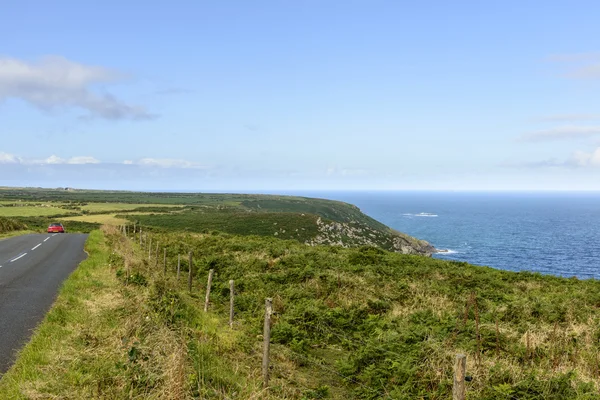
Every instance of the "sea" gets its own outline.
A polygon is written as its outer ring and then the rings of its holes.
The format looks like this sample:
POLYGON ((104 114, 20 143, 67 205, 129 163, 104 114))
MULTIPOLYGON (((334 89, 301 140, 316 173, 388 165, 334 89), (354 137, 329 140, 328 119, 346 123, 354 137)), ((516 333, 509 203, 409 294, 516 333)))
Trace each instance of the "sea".
POLYGON ((352 192, 330 191, 311 192, 288 192, 290 194, 339 200, 356 205, 366 214, 397 230, 427 241, 437 248, 448 252, 434 254, 436 258, 461 261, 511 271, 529 271, 566 277, 576 277, 582 279, 600 279, 600 192, 380 192, 352 192))

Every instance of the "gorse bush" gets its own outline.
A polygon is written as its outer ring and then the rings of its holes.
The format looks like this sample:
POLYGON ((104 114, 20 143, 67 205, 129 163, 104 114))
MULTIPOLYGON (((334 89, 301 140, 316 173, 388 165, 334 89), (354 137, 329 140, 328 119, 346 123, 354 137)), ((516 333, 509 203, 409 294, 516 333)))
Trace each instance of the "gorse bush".
POLYGON ((3 217, 0 217, 0 233, 5 233, 13 231, 22 230, 27 229, 27 225, 17 220, 3 217))

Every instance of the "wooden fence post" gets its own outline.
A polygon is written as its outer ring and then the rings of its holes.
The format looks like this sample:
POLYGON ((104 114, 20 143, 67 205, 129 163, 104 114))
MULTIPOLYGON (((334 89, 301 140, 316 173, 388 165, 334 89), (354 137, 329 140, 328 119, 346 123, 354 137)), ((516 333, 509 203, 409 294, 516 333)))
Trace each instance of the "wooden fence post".
POLYGON ((212 268, 209 272, 207 286, 205 299, 204 312, 207 312, 208 310, 209 301, 211 288, 214 271, 212 268))
POLYGON ((454 372, 453 396, 453 400, 465 400, 466 394, 465 382, 466 370, 466 355, 462 354, 458 354, 456 357, 454 372))
POLYGON ((178 253, 178 257, 177 272, 177 280, 179 280, 180 276, 181 257, 180 253, 179 255, 178 253))
POLYGON ((262 365, 263 385, 264 389, 268 387, 269 379, 269 358, 270 346, 271 326, 272 304, 272 299, 268 297, 265 301, 265 317, 264 322, 263 345, 263 358, 262 365))
POLYGON ((192 285, 192 253, 190 250, 189 255, 189 263, 188 282, 188 291, 192 292, 191 291, 192 285))
POLYGON ((148 240, 148 260, 150 263, 151 257, 152 241, 152 237, 150 236, 148 240))
POLYGON ((164 255, 163 259, 164 269, 163 273, 166 275, 167 267, 167 249, 165 246, 164 251, 164 255))
POLYGON ((155 267, 158 266, 158 257, 159 243, 157 240, 156 244, 155 257, 155 267))
POLYGON ((142 228, 140 225, 139 234, 139 243, 141 249, 142 247, 142 228))
POLYGON ((230 328, 233 328, 234 308, 234 298, 235 294, 234 289, 234 280, 230 280, 229 282, 230 290, 230 307, 229 320, 229 324, 230 328))

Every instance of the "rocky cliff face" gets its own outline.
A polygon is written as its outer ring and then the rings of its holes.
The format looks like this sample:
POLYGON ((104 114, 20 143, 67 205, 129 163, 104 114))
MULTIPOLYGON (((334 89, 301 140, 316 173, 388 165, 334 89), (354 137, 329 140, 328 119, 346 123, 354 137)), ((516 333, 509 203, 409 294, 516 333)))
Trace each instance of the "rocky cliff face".
POLYGON ((383 230, 375 229, 365 224, 355 221, 347 223, 328 221, 318 218, 316 222, 320 233, 315 237, 305 243, 311 245, 332 245, 346 247, 354 247, 368 245, 404 254, 413 254, 430 256, 437 250, 427 242, 414 238, 408 235, 389 229, 383 230))

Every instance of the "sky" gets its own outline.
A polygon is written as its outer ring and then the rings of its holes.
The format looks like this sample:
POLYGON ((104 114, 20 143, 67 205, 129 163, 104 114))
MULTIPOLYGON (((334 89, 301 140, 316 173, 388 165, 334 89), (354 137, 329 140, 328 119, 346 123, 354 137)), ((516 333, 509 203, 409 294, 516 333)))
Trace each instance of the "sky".
POLYGON ((594 1, 365 1, 308 0, 282 1, 51 1, 0 1, 0 186, 68 187, 102 189, 192 191, 387 190, 600 190, 600 23, 600 2, 594 1))

